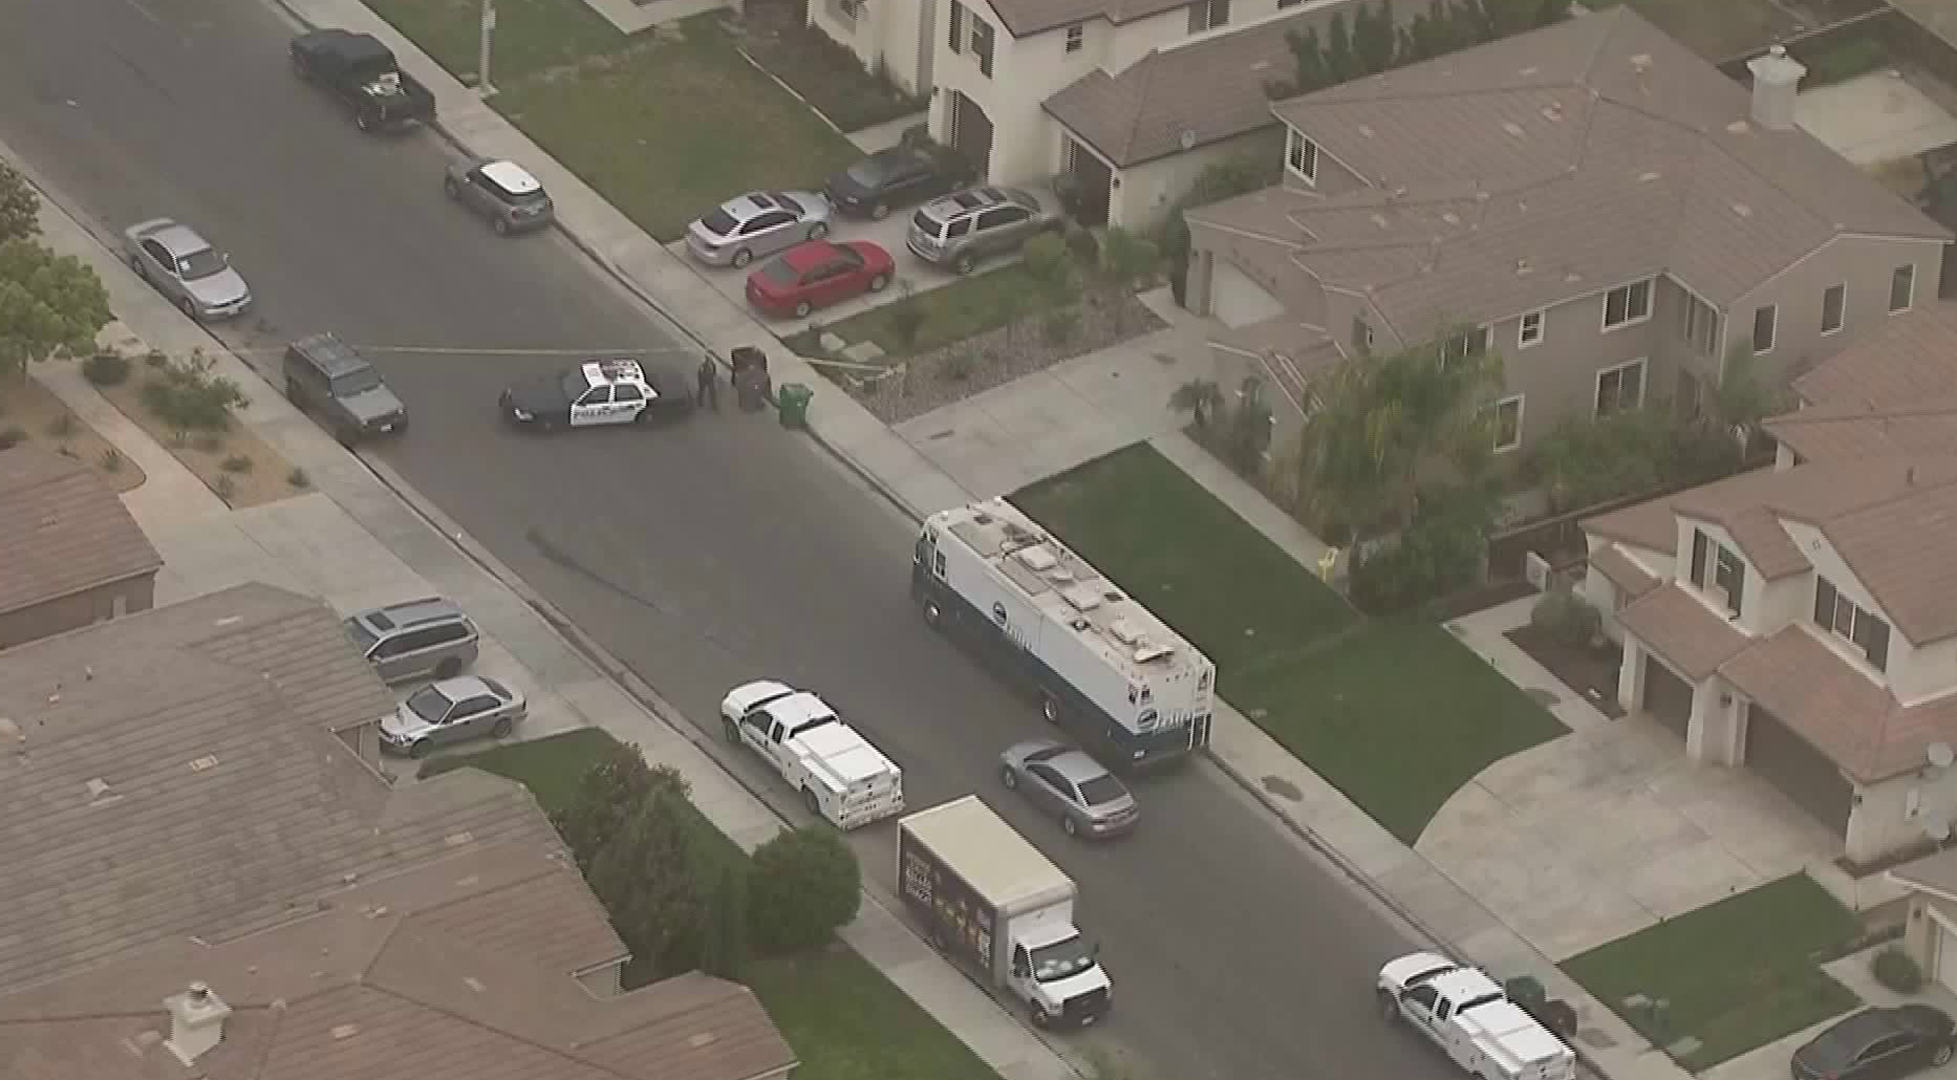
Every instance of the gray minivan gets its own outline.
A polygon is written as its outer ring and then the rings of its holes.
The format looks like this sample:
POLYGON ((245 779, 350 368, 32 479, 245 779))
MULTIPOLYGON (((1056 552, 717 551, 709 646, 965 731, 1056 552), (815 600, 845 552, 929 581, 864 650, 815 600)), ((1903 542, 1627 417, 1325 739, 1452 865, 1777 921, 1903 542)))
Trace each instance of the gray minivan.
POLYGON ((379 373, 364 356, 329 332, 304 337, 288 345, 283 362, 287 398, 299 409, 316 413, 339 441, 348 446, 366 437, 404 432, 408 422, 404 404, 383 382, 379 373))
POLYGON ((479 634, 475 626, 452 601, 431 597, 397 603, 350 616, 343 622, 348 637, 385 682, 393 683, 425 676, 441 679, 452 678, 478 658, 479 634))

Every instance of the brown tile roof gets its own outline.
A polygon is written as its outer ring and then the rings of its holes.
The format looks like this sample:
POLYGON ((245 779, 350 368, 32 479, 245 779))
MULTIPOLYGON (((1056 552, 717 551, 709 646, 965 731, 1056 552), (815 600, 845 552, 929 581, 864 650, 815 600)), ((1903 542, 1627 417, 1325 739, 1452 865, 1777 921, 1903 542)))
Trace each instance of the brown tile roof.
POLYGON ((1847 409, 1918 404, 1930 399, 1949 398, 1957 389, 1957 301, 1934 301, 1888 320, 1852 339, 1844 349, 1793 381, 1794 389, 1807 405, 1847 409))
POLYGON ((1894 491, 1892 497, 1815 524, 1903 635, 1919 645, 1957 636, 1957 512, 1957 459, 1945 459, 1941 469, 1920 468, 1908 490, 1894 491))
POLYGON ((0 760, 0 820, 34 823, 0 835, 0 993, 99 963, 164 938, 194 934, 213 937, 278 920, 346 884, 454 852, 458 846, 515 837, 555 845, 555 834, 522 787, 469 770, 396 792, 329 731, 380 716, 392 699, 346 644, 338 622, 319 603, 263 585, 247 585, 0 653, 0 714, 12 722, 0 760))
POLYGON ((1046 99, 1044 110, 1116 167, 1125 168, 1275 125, 1265 85, 1290 76, 1294 63, 1285 35, 1323 20, 1321 11, 1261 23, 1177 47, 1153 51, 1113 76, 1098 68, 1046 99))
POLYGON ((1636 599, 1658 588, 1663 582, 1637 563, 1617 544, 1608 542, 1590 555, 1588 561, 1590 567, 1612 583, 1625 596, 1636 599))
POLYGON ((1768 420, 1763 425, 1771 435, 1805 461, 1823 461, 1882 456, 1929 456, 1957 454, 1957 396, 1943 396, 1890 406, 1812 406, 1768 420))
POLYGON ((17 446, 0 452, 0 553, 0 613, 11 612, 91 588, 157 571, 163 562, 114 492, 81 463, 30 446, 17 446))
POLYGON ((1674 583, 1651 591, 1619 612, 1620 623, 1681 674, 1696 683, 1719 671, 1721 664, 1746 649, 1750 639, 1718 613, 1674 583))
POLYGON ((1720 673, 1751 700, 1768 710, 1857 781, 1869 783, 1908 773, 1922 766, 1927 748, 1933 742, 1957 742, 1957 693, 1906 706, 1887 691, 1859 673, 1802 624, 1788 626, 1722 664, 1720 673))
POLYGON ((1402 339, 1417 340, 1450 321, 1496 318, 1667 272, 1722 307, 1790 264, 1845 233, 1947 240, 1949 233, 1801 130, 1767 131, 1749 123, 1749 93, 1623 6, 1322 91, 1275 105, 1279 118, 1313 138, 1323 154, 1364 177, 1373 190, 1327 198, 1248 196, 1192 212, 1191 222, 1248 231, 1216 238, 1231 256, 1273 241, 1304 248, 1298 258, 1328 285, 1365 294, 1402 339))
MULTIPOLYGON (((1186 8, 1190 0, 984 0, 998 20, 1017 38, 1079 22, 1104 19, 1115 25, 1186 8)), ((979 7, 978 0, 965 0, 969 6, 979 7)))
MULTIPOLYGON (((1957 849, 1947 849, 1891 869, 1886 874, 1893 880, 1947 896, 1957 896, 1957 849)), ((1952 908, 1947 901, 1936 901, 1946 915, 1957 920, 1957 908, 1952 908)))

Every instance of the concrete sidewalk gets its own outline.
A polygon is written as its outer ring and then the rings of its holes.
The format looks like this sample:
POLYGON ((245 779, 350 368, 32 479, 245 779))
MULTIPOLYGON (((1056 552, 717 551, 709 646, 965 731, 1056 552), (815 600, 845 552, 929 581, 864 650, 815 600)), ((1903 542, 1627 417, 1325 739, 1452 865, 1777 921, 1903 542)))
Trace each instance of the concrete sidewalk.
MULTIPOLYGON (((95 266, 121 319, 103 334, 103 344, 137 354, 152 347, 180 356, 200 348, 215 359, 217 372, 237 380, 249 399, 239 418, 287 461, 308 473, 314 492, 233 512, 181 463, 97 393, 70 360, 37 365, 33 373, 104 437, 144 468, 147 482, 125 496, 126 504, 167 562, 156 587, 160 604, 255 579, 321 598, 342 612, 409 595, 444 594, 466 609, 485 635, 479 669, 508 680, 530 697, 532 712, 518 736, 528 738, 589 725, 602 728, 681 772, 692 786, 693 800, 715 825, 749 851, 778 833, 785 820, 720 765, 697 728, 588 640, 523 583, 377 463, 371 467, 297 412, 244 362, 137 279, 122 261, 52 203, 43 203, 44 240, 58 253, 74 255, 95 266)), ((1080 1071, 934 952, 892 910, 898 901, 877 877, 865 874, 865 905, 842 937, 1007 1080, 1079 1080, 1080 1071)), ((405 783, 414 768, 403 761, 391 769, 405 783)))

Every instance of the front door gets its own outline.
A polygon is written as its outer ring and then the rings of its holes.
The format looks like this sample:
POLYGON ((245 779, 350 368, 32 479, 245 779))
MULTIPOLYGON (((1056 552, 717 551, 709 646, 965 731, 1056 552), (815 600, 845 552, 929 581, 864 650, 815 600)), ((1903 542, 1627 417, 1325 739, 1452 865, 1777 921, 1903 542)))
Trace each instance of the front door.
POLYGON ((981 181, 988 177, 993 138, 993 124, 978 104, 961 92, 952 90, 949 145, 969 162, 981 181))
POLYGON ((1073 202, 1071 209, 1079 225, 1088 228, 1095 228, 1107 224, 1111 197, 1112 171, 1107 164, 1076 140, 1063 136, 1065 143, 1063 152, 1065 173, 1073 202))

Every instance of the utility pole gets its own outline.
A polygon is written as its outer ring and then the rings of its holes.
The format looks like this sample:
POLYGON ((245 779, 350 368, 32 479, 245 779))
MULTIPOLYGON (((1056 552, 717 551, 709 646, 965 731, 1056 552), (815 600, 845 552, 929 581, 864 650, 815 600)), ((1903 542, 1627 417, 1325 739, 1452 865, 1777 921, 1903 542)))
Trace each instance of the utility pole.
POLYGON ((491 81, 491 64, 493 33, 496 26, 495 0, 482 0, 481 8, 477 89, 480 96, 487 97, 497 93, 491 81))

